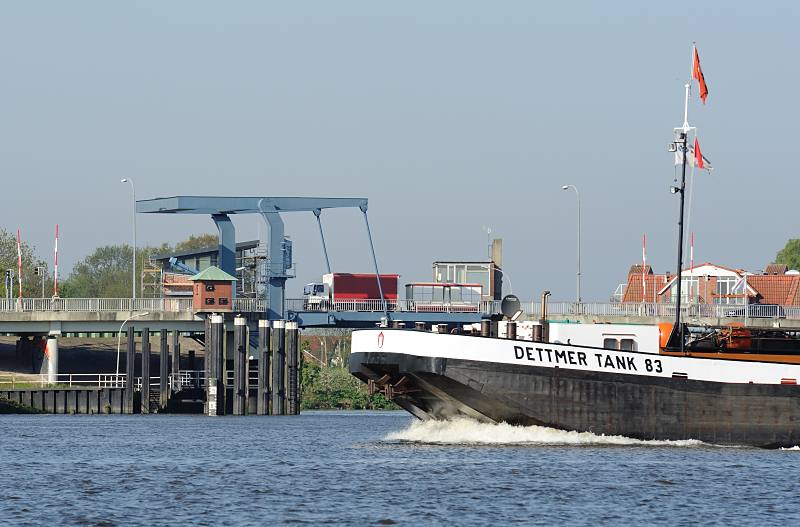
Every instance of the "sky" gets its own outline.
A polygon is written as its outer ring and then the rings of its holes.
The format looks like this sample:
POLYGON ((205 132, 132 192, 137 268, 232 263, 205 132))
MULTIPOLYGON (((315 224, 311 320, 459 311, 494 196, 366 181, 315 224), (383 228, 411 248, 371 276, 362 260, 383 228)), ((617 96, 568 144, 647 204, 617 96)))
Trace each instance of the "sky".
MULTIPOLYGON (((688 116, 715 171, 695 173, 690 230, 695 232, 695 261, 761 270, 797 231, 796 124, 800 113, 795 88, 800 78, 800 41, 795 33, 800 7, 792 2, 701 2, 678 4, 639 2, 402 2, 342 1, 292 2, 130 1, 16 2, 0 1, 0 172, 4 183, 0 227, 21 233, 49 260, 55 223, 59 223, 62 275, 99 245, 131 242, 131 191, 120 179, 134 179, 138 199, 177 195, 332 196, 367 198, 380 271, 400 273, 402 283, 431 279, 431 261, 486 258, 487 227, 504 240, 505 291, 532 300, 547 288, 555 300, 575 298, 577 199, 561 185, 573 184, 580 190, 582 221, 582 291, 584 300, 607 301, 632 264, 640 262, 642 234, 648 234, 648 259, 658 273, 676 269, 677 198, 668 191, 677 173, 666 147, 683 119, 684 84, 689 77, 692 42, 696 40, 710 94, 704 106, 694 90, 688 116)), ((356 209, 322 213, 333 270, 368 273, 372 268, 363 221, 356 209)), ((297 278, 289 282, 288 296, 297 296, 304 283, 318 280, 325 268, 314 215, 294 213, 283 217, 294 244, 297 278)), ((138 216, 139 244, 160 244, 215 230, 207 216, 138 216)), ((239 241, 253 239, 265 231, 256 215, 234 217, 239 241)))

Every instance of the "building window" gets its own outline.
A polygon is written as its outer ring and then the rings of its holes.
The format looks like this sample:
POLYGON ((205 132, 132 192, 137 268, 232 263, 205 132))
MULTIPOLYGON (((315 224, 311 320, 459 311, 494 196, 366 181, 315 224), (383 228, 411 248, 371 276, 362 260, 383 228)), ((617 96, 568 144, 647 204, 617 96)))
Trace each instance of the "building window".
POLYGON ((717 281, 714 302, 716 304, 735 304, 740 303, 739 299, 728 295, 734 295, 734 286, 739 279, 735 276, 717 277, 717 281))

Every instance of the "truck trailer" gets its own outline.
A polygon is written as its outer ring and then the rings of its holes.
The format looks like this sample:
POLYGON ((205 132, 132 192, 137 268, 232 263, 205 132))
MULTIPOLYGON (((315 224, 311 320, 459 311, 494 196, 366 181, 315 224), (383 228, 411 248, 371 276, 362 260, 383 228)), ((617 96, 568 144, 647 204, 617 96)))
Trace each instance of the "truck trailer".
MULTIPOLYGON (((336 309, 362 311, 380 311, 384 309, 381 300, 381 292, 378 286, 378 275, 367 273, 329 273, 324 275, 321 283, 309 283, 304 288, 304 309, 311 311, 327 311, 336 309)), ((380 282, 383 294, 383 300, 387 302, 389 309, 395 309, 397 305, 399 274, 380 274, 380 282)))

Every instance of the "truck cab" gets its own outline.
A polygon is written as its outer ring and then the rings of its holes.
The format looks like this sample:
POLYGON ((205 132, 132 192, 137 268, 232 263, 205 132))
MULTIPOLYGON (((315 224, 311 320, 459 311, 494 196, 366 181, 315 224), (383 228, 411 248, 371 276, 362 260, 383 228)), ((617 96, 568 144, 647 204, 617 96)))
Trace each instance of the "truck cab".
POLYGON ((304 310, 328 310, 330 303, 330 289, 328 284, 324 283, 310 283, 305 285, 303 290, 304 302, 304 310))

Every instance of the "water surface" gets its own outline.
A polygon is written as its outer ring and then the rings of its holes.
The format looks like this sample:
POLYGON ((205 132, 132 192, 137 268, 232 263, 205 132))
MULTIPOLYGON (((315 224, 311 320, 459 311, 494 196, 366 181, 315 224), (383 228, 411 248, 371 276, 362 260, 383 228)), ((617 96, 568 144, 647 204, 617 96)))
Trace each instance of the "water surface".
POLYGON ((0 523, 7 525, 264 525, 287 524, 328 525, 412 525, 611 524, 630 523, 660 525, 700 523, 707 525, 756 525, 799 522, 796 475, 800 472, 800 452, 716 447, 694 442, 645 442, 555 431, 538 427, 518 428, 461 421, 449 424, 417 423, 403 412, 309 412, 294 417, 110 416, 71 416, 37 415, 0 417, 0 523))

